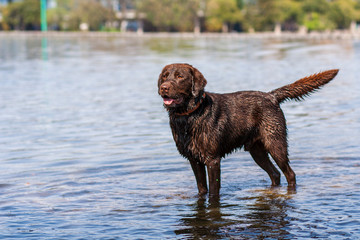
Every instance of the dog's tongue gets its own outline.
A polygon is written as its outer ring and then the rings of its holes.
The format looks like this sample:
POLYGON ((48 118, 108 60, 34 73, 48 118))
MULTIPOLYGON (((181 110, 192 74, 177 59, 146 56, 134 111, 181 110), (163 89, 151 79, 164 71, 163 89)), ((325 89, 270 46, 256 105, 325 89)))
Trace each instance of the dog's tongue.
POLYGON ((176 100, 169 98, 163 98, 163 101, 165 105, 170 105, 176 100))

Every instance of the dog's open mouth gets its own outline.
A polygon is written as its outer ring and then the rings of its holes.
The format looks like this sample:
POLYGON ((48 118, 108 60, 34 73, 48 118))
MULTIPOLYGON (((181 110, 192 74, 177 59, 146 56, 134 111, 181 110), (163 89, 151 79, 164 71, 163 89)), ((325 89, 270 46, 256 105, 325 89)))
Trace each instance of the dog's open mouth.
POLYGON ((164 96, 163 99, 164 104, 167 106, 175 105, 180 104, 183 100, 184 99, 180 97, 178 98, 170 98, 166 96, 164 96))

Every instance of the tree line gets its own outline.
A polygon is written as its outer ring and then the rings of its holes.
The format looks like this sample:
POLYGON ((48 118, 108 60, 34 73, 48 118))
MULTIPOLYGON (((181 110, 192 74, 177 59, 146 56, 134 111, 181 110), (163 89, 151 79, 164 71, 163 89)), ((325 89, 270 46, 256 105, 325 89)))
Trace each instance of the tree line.
MULTIPOLYGON (((360 0, 118 0, 123 16, 129 8, 136 11, 136 16, 132 20, 144 27, 144 31, 197 32, 228 32, 232 31, 245 32, 272 31, 276 30, 295 31, 302 29, 306 31, 319 31, 350 28, 360 21, 360 0)), ((90 31, 120 31, 121 21, 125 20, 114 11, 110 0, 57 0, 56 7, 47 10, 47 18, 49 29, 67 31, 78 31, 81 23, 86 23, 90 31)), ((2 17, 0 29, 5 30, 40 30, 40 0, 33 0, 13 1, 9 0, 7 5, 0 8, 2 17)))

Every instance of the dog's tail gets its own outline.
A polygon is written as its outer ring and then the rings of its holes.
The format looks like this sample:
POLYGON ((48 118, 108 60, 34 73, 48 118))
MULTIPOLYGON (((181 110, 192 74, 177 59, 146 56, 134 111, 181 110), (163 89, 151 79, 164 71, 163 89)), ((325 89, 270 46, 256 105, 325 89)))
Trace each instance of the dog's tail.
POLYGON ((338 73, 339 69, 333 69, 309 76, 301 79, 291 84, 281 87, 270 92, 277 99, 278 103, 288 100, 294 99, 298 101, 302 100, 313 92, 319 89, 324 85, 331 81, 338 73))

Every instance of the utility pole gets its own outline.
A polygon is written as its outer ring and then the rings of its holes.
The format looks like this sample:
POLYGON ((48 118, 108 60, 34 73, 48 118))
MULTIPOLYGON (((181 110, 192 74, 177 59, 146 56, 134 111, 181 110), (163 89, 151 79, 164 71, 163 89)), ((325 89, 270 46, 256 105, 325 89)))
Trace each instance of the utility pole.
POLYGON ((47 31, 47 17, 46 13, 47 7, 47 0, 41 0, 41 4, 40 2, 41 8, 41 31, 47 31))

